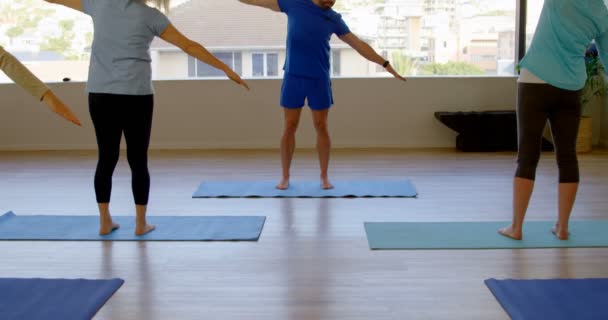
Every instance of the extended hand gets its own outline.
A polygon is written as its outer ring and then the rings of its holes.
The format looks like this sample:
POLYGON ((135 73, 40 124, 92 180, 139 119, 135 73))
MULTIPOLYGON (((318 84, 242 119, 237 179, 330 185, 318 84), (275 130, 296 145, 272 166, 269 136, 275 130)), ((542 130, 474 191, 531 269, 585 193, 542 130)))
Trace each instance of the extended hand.
POLYGON ((75 114, 50 90, 44 94, 43 98, 43 102, 45 102, 50 109, 57 114, 67 120, 79 126, 82 126, 81 122, 75 114))
POLYGON ((250 90, 249 86, 248 85, 244 80, 240 78, 240 76, 233 71, 229 69, 225 72, 229 79, 230 79, 238 84, 243 86, 244 87, 248 90, 250 90))
POLYGON ((407 79, 396 72, 391 65, 388 65, 386 69, 388 72, 392 74, 395 78, 403 81, 407 81, 407 79))

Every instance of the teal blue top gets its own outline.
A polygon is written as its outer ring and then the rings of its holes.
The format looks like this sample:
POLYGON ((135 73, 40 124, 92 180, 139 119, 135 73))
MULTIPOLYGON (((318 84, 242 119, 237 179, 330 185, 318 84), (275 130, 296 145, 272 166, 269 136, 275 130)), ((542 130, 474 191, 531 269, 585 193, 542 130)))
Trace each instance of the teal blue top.
POLYGON ((578 90, 584 87, 586 79, 586 70, 584 58, 585 50, 591 41, 595 40, 602 62, 608 62, 608 12, 607 1, 601 0, 545 0, 537 28, 530 47, 525 56, 520 63, 520 67, 528 69, 532 73, 549 84, 565 90, 578 90))

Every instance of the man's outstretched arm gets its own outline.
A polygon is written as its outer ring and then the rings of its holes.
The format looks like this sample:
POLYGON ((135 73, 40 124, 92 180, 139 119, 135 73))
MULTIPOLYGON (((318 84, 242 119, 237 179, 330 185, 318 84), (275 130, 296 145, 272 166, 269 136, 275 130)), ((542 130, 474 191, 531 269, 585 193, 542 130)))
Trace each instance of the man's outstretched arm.
POLYGON ((269 9, 275 11, 280 12, 281 10, 277 0, 239 0, 240 2, 245 4, 257 6, 269 9))
POLYGON ((390 73, 396 78, 400 80, 406 81, 406 79, 400 75, 394 70, 390 64, 384 65, 387 61, 381 56, 370 46, 352 33, 347 33, 338 37, 358 52, 362 56, 368 60, 384 66, 386 70, 390 73))

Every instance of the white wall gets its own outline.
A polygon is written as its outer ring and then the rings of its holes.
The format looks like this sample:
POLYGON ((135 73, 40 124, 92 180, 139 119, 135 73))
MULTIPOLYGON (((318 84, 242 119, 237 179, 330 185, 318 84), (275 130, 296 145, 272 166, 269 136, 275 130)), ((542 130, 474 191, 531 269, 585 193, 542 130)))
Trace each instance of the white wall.
MULTIPOLYGON (((381 147, 416 148, 454 147, 456 134, 434 118, 434 111, 462 111, 514 109, 516 89, 516 78, 411 78, 406 84, 390 78, 358 79, 333 79, 335 104, 329 117, 334 147, 351 147, 366 148, 381 147)), ((156 82, 156 101, 151 148, 277 148, 282 126, 282 114, 279 104, 280 80, 250 80, 251 93, 225 80, 188 80, 156 82)), ((70 105, 83 121, 82 129, 60 119, 14 84, 0 84, 0 150, 95 149, 95 137, 88 113, 87 98, 83 83, 58 83, 50 86, 70 105)), ((298 138, 298 147, 314 147, 315 141, 309 111, 303 112, 298 138)))

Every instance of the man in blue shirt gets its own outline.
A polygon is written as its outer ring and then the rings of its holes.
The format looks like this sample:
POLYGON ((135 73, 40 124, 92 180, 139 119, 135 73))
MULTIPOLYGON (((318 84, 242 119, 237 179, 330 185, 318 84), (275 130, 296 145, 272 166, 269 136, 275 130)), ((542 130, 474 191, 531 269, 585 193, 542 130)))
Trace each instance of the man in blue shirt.
POLYGON ((295 135, 299 121, 302 108, 306 99, 312 111, 314 124, 317 134, 317 149, 319 156, 321 172, 320 176, 322 189, 329 189, 334 188, 328 178, 328 167, 330 155, 330 139, 327 127, 327 121, 329 109, 333 103, 330 75, 330 47, 329 43, 331 36, 335 34, 365 58, 382 66, 396 78, 405 81, 403 77, 397 73, 383 57, 376 53, 374 49, 353 34, 343 20, 341 15, 332 10, 335 0, 238 0, 243 3, 262 7, 287 14, 288 18, 287 53, 284 69, 285 73, 281 93, 281 104, 284 109, 284 130, 281 143, 282 179, 276 187, 281 190, 289 188, 290 166, 295 148, 295 135))

